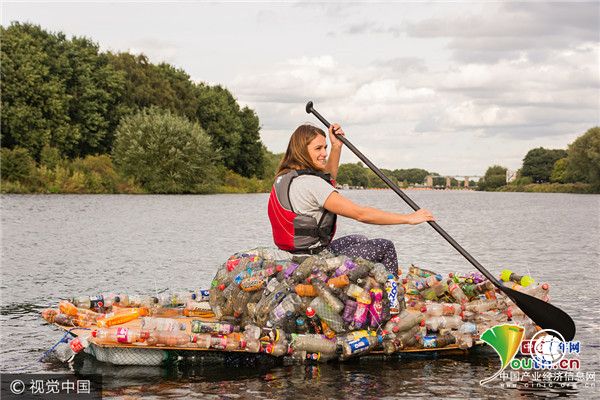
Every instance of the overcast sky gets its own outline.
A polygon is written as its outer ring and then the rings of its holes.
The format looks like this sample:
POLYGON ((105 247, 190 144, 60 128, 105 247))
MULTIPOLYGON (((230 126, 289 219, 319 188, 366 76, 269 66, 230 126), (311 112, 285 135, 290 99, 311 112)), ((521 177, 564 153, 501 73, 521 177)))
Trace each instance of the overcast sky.
MULTIPOLYGON (((13 21, 37 23, 47 30, 91 38, 105 50, 144 53, 154 62, 166 61, 188 72, 193 80, 226 86, 242 104, 255 109, 260 119, 262 140, 271 151, 284 152, 290 133, 302 122, 319 122, 303 110, 309 99, 328 120, 341 123, 351 141, 378 166, 389 168, 421 168, 447 175, 483 175, 487 167, 495 163, 517 170, 528 150, 535 147, 564 148, 589 128, 600 124, 600 2, 455 2, 369 3, 239 2, 198 4, 190 2, 28 2, 2 1, 2 26, 13 21)), ((342 162, 356 162, 356 158, 346 149, 342 162)))

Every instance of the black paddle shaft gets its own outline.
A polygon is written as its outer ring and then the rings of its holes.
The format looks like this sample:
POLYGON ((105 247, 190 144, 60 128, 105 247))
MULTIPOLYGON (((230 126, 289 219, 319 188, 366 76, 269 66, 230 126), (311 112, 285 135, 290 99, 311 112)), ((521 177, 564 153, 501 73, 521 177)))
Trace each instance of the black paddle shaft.
MULTIPOLYGON (((510 298, 537 324, 545 329, 552 329, 557 331, 562 334, 565 340, 569 341, 573 339, 575 334, 575 325, 571 317, 563 311, 551 304, 521 292, 510 289, 502 284, 484 267, 460 245, 443 229, 434 221, 426 221, 434 229, 478 270, 498 288, 502 291, 510 298)), ((347 147, 379 177, 414 210, 416 211, 421 208, 411 199, 350 142, 344 136, 336 134, 336 137, 347 147)), ((331 124, 314 109, 312 100, 306 104, 306 112, 314 114, 329 130, 331 124)))

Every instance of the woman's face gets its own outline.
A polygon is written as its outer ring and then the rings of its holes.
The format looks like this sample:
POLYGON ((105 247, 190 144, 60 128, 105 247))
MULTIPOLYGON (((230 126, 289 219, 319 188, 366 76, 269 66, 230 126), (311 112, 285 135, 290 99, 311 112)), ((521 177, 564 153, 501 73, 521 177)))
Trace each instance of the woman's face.
POLYGON ((327 152, 327 147, 326 138, 318 133, 315 138, 308 144, 308 150, 311 160, 314 165, 318 166, 322 169, 326 166, 327 152))

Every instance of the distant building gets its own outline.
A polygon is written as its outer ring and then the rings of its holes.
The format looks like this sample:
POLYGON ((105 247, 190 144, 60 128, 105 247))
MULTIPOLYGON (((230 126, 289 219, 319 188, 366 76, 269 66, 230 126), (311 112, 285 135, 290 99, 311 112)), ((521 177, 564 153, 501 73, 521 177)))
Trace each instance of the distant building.
POLYGON ((506 169, 506 183, 509 183, 514 181, 517 177, 517 171, 515 170, 506 169))

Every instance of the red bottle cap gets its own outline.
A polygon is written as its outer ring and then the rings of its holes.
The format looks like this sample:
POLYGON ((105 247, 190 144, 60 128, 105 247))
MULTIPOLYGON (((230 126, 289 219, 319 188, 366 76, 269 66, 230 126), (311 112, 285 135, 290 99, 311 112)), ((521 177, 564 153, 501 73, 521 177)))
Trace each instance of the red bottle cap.
POLYGON ((425 306, 424 305, 421 309, 421 313, 426 313, 427 311, 427 307, 425 306))
POLYGON ((399 328, 398 326, 394 326, 392 329, 393 334, 394 333, 398 333, 399 332, 399 328))
POLYGON ((449 272, 449 276, 448 274, 449 278, 453 278, 454 274, 451 272, 450 274, 449 272))
POLYGON ((426 321, 424 320, 422 320, 420 324, 421 327, 424 327, 426 325, 426 321))
POLYGON ((545 290, 549 290, 549 284, 547 283, 543 283, 542 285, 542 289, 545 290))
POLYGON ((225 285, 224 284, 220 284, 218 287, 219 290, 222 291, 225 289, 225 285))
POLYGON ((92 336, 93 337, 95 337, 93 338, 97 337, 97 330, 95 330, 91 332, 92 336))
POLYGON ((408 279, 407 278, 403 278, 402 280, 402 284, 404 284, 404 285, 408 283, 408 279))
POLYGON ((512 316, 512 312, 510 308, 509 307, 506 311, 506 316, 507 314, 508 319, 512 319, 513 315, 512 316))
POLYGON ((306 312, 307 317, 312 318, 315 314, 316 313, 314 309, 311 307, 307 307, 306 312))
POLYGON ((277 265, 276 267, 276 271, 279 272, 281 272, 283 270, 283 266, 281 265, 277 265))

